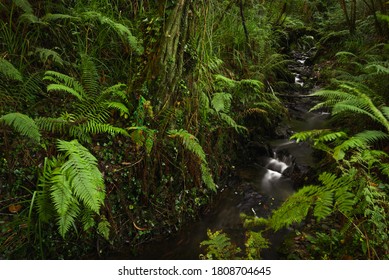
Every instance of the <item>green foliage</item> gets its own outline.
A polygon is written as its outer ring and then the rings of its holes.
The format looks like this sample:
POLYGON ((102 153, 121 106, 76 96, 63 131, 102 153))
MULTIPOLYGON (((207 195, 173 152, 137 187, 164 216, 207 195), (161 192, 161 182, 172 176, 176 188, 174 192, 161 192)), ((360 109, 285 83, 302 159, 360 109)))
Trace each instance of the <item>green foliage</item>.
MULTIPOLYGON (((75 140, 69 142, 62 140, 57 141, 58 150, 63 154, 53 159, 46 159, 42 174, 38 182, 42 189, 39 193, 37 201, 38 212, 42 221, 48 221, 52 212, 51 207, 54 209, 59 232, 63 238, 69 230, 71 226, 75 224, 77 217, 84 211, 91 211, 99 215, 100 209, 104 202, 105 194, 105 190, 103 176, 98 169, 96 158, 84 147, 75 140)), ((84 226, 88 228, 87 224, 88 220, 84 218, 84 226)))
POLYGON ((205 153, 197 138, 184 129, 178 130, 168 130, 168 136, 172 138, 179 138, 185 148, 193 153, 200 161, 200 167, 203 181, 210 190, 216 191, 217 187, 212 178, 207 162, 205 153))
POLYGON ((219 231, 212 232, 212 231, 208 229, 207 233, 209 240, 205 240, 200 243, 200 246, 206 247, 206 255, 200 255, 200 258, 204 259, 213 260, 229 260, 236 259, 241 250, 239 247, 237 247, 231 243, 230 238, 226 234, 219 231))
POLYGON ((13 0, 12 2, 18 7, 24 11, 24 13, 31 14, 33 13, 33 10, 31 4, 30 5, 29 1, 25 0, 13 0))
POLYGON ((88 11, 81 14, 85 21, 89 20, 98 22, 101 24, 105 24, 107 25, 113 30, 126 42, 133 48, 136 53, 140 54, 143 52, 143 48, 141 44, 138 42, 137 38, 133 35, 128 27, 98 12, 94 11, 88 11))
POLYGON ((41 60, 44 64, 48 62, 48 61, 52 61, 57 64, 61 66, 63 66, 64 62, 60 55, 56 51, 49 49, 37 47, 35 51, 39 56, 41 60))
POLYGON ((41 138, 41 133, 40 135, 39 129, 34 120, 29 117, 29 116, 16 112, 15 113, 11 113, 4 115, 0 117, 0 123, 3 122, 8 125, 12 127, 19 133, 24 136, 26 136, 36 142, 39 143, 41 138))
POLYGON ((106 133, 114 135, 119 134, 130 136, 125 129, 113 126, 107 122, 111 114, 112 109, 119 111, 122 115, 130 113, 127 107, 123 102, 128 101, 124 92, 125 84, 117 84, 100 91, 97 81, 98 77, 95 70, 94 64, 88 59, 84 59, 83 74, 83 84, 72 77, 55 71, 47 71, 43 79, 52 82, 47 87, 48 92, 63 92, 71 95, 77 98, 77 102, 73 102, 72 113, 65 112, 58 118, 41 117, 36 119, 36 122, 41 129, 54 133, 67 134, 84 142, 90 142, 91 134, 99 134, 106 133))
POLYGON ((0 74, 4 75, 7 78, 12 80, 21 81, 23 80, 23 77, 19 70, 15 68, 13 64, 6 60, 2 58, 0 58, 0 74))
POLYGON ((247 237, 245 244, 246 250, 246 258, 244 259, 252 260, 256 260, 261 259, 261 251, 264 249, 269 248, 269 241, 265 238, 262 236, 262 232, 258 231, 249 231, 246 233, 247 237))
POLYGON ((344 113, 354 113, 363 115, 368 117, 384 127, 389 133, 389 122, 384 113, 388 110, 386 106, 377 107, 372 100, 375 94, 367 87, 359 83, 345 81, 341 81, 338 90, 320 90, 310 95, 313 96, 317 96, 325 99, 325 101, 317 104, 310 110, 316 110, 321 108, 332 107, 332 114, 336 115, 344 113))

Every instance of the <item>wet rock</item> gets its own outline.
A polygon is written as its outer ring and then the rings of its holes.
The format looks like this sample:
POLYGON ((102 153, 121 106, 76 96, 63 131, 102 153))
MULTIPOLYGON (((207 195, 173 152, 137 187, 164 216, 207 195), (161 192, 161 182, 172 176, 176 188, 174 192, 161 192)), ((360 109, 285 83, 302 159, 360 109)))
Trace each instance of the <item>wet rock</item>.
POLYGON ((261 156, 271 156, 272 152, 272 150, 268 144, 266 144, 254 141, 250 141, 247 145, 246 148, 248 152, 253 158, 261 156))

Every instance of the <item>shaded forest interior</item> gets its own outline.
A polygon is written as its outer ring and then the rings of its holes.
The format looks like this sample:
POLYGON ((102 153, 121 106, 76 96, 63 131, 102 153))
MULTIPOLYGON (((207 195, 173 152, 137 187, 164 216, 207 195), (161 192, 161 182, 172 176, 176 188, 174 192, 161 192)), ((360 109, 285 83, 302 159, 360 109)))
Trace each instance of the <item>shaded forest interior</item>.
POLYGON ((269 245, 264 233, 289 228, 291 233, 285 241, 285 257, 291 259, 388 259, 389 129, 389 61, 389 3, 384 0, 271 0, 172 0, 158 1, 90 0, 48 1, 6 0, 0 2, 0 259, 104 259, 111 253, 123 248, 136 254, 143 244, 170 236, 211 209, 222 187, 235 173, 234 167, 243 161, 250 145, 265 147, 270 139, 288 137, 297 142, 307 142, 315 151, 319 165, 296 181, 296 192, 268 217, 242 216, 242 231, 246 237, 244 244, 236 246, 224 231, 208 232, 209 240, 203 241, 204 259, 260 259, 262 250, 269 245), (331 113, 330 128, 290 133, 276 128, 291 115, 286 105, 295 90, 305 91, 315 102, 311 110, 331 113), (298 52, 309 53, 310 77, 303 85, 296 84, 291 68, 292 54, 298 52))

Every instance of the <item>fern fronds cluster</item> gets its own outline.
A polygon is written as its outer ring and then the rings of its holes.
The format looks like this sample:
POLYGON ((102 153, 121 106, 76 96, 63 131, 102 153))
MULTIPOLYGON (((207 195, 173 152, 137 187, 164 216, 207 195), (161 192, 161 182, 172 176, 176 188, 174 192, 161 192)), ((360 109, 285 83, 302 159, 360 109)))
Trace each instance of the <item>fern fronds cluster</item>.
MULTIPOLYGON (((76 219, 82 212, 85 216, 89 212, 89 216, 98 215, 101 207, 104 204, 105 192, 104 182, 102 173, 98 170, 96 158, 84 147, 75 140, 70 141, 58 140, 57 144, 58 150, 62 153, 56 158, 50 159, 46 159, 42 175, 40 177, 39 184, 42 189, 39 193, 37 201, 38 212, 42 221, 47 221, 51 218, 51 214, 55 211, 59 232, 63 238, 72 226, 76 223, 76 219), (54 210, 50 210, 51 206, 54 210)), ((90 225, 90 219, 83 218, 84 228, 87 229, 90 225)))
POLYGON ((359 83, 345 81, 341 81, 337 90, 320 90, 310 95, 322 98, 326 100, 319 103, 312 108, 311 111, 323 108, 332 108, 332 114, 337 115, 345 113, 349 113, 360 114, 368 117, 384 127, 388 133, 389 131, 389 120, 385 112, 389 110, 387 106, 376 106, 373 101, 374 93, 367 87, 359 83))
POLYGON ((45 117, 41 117, 36 120, 39 127, 44 130, 55 133, 67 134, 84 142, 89 142, 92 134, 106 133, 114 135, 119 134, 129 136, 128 132, 122 128, 116 127, 108 123, 109 118, 112 110, 118 111, 121 115, 125 115, 129 113, 128 107, 124 104, 128 102, 125 92, 125 84, 117 84, 108 88, 100 90, 100 86, 97 82, 98 76, 94 65, 90 59, 84 58, 82 77, 83 83, 81 83, 74 78, 64 74, 54 71, 46 71, 44 80, 51 82, 47 87, 47 92, 63 92, 75 97, 78 100, 72 103, 73 113, 64 112, 60 117, 55 118, 45 117))
POLYGON ((213 232, 208 229, 207 233, 208 239, 201 242, 199 246, 206 247, 206 255, 200 255, 200 258, 204 259, 213 260, 225 260, 238 259, 237 255, 241 252, 240 248, 235 246, 227 235, 221 231, 217 231, 213 232))
POLYGON ((0 74, 4 76, 6 78, 12 80, 21 81, 23 80, 23 76, 22 75, 18 69, 16 69, 14 65, 8 61, 2 58, 0 58, 0 74))
POLYGON ((171 138, 177 138, 181 139, 181 142, 186 149, 190 151, 199 159, 200 163, 200 167, 203 181, 210 190, 216 191, 216 185, 213 180, 207 162, 205 153, 197 138, 193 135, 184 129, 178 130, 169 130, 167 135, 171 138))
POLYGON ((2 122, 12 127, 19 133, 24 136, 26 136, 36 142, 39 143, 41 138, 41 134, 37 125, 35 121, 28 116, 27 115, 16 112, 15 113, 11 113, 4 115, 0 117, 0 125, 2 122))

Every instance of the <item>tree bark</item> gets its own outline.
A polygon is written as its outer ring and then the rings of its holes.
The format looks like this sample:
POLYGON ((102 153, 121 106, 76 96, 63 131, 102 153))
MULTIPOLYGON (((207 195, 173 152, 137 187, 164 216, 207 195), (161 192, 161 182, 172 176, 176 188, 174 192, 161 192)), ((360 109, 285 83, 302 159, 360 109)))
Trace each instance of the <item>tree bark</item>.
POLYGON ((339 2, 343 11, 345 17, 346 23, 351 34, 354 34, 356 30, 356 7, 357 5, 356 0, 351 0, 350 9, 350 11, 348 11, 348 9, 347 4, 345 0, 339 0, 339 2))
POLYGON ((152 87, 157 93, 154 97, 164 104, 174 103, 177 97, 176 94, 176 86, 182 78, 184 59, 183 59, 185 47, 188 39, 188 31, 189 25, 188 23, 191 18, 190 4, 191 0, 178 0, 176 5, 170 13, 166 21, 161 38, 153 57, 148 68, 147 79, 153 80, 154 85, 152 87))

